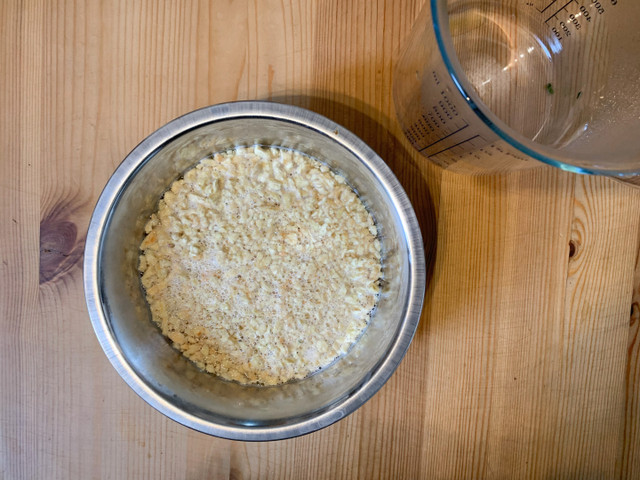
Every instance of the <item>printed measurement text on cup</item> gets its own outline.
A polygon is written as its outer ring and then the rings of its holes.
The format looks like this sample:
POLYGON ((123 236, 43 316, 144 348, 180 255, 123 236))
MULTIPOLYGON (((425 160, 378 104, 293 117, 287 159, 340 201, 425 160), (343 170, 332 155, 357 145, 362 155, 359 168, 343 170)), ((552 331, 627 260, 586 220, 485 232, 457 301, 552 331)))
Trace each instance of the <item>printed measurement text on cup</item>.
MULTIPOLYGON (((596 18, 601 15, 605 14, 608 8, 614 7, 618 4, 618 0, 554 0, 550 2, 545 0, 545 3, 537 8, 538 12, 543 15, 544 21, 550 28, 556 39, 561 42, 566 39, 576 34, 585 26, 589 24, 596 18)), ((528 5, 533 6, 533 2, 528 2, 528 5)))

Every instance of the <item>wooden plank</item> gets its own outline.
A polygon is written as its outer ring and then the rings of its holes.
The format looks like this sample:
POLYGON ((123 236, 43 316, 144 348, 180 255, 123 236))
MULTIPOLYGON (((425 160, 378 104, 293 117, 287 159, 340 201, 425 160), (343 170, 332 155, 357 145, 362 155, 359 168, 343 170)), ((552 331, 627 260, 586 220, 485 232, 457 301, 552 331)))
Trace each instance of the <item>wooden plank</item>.
POLYGON ((0 8, 0 17, 5 28, 1 29, 2 68, 1 97, 4 112, 0 134, 0 143, 3 147, 2 199, 0 203, 2 228, 2 274, 0 278, 0 294, 3 325, 6 329, 1 336, 2 358, 0 401, 2 416, 0 426, 0 475, 26 478, 35 476, 39 466, 25 461, 25 451, 33 451, 36 462, 45 455, 47 438, 38 427, 36 406, 43 393, 43 388, 37 381, 46 365, 40 364, 38 285, 39 239, 40 210, 39 205, 40 148, 43 133, 37 126, 41 118, 42 68, 39 50, 43 40, 41 13, 34 4, 21 5, 14 2, 3 2, 0 8))
POLYGON ((564 388, 554 396, 559 406, 550 465, 558 465, 557 471, 582 475, 597 473, 603 477, 613 478, 619 438, 624 426, 617 412, 622 411, 626 397, 624 372, 627 361, 626 350, 629 332, 629 312, 632 301, 635 259, 638 251, 638 235, 640 206, 638 192, 603 178, 577 177, 574 213, 570 243, 571 247, 562 335, 562 353, 558 383, 564 388))
POLYGON ((569 213, 572 199, 572 183, 568 175, 543 169, 501 176, 471 177, 444 172, 438 226, 437 260, 434 278, 435 286, 428 304, 427 348, 429 352, 425 373, 428 382, 424 396, 425 424, 421 469, 433 478, 471 477, 475 471, 478 477, 505 474, 514 476, 525 473, 514 462, 526 453, 526 439, 515 441, 524 432, 516 428, 521 420, 533 423, 543 407, 543 399, 532 395, 545 377, 543 355, 553 341, 555 324, 562 314, 559 304, 564 290, 566 268, 556 268, 566 262, 569 213), (501 451, 488 450, 489 442, 503 443, 501 451), (495 430, 502 426, 506 438, 494 440, 495 430), (497 452, 505 461, 497 465, 491 457, 497 452))
POLYGON ((626 365, 624 371, 624 386, 625 390, 624 407, 621 411, 622 430, 618 445, 618 457, 616 477, 630 479, 640 477, 640 449, 636 446, 640 445, 640 395, 640 251, 636 258, 634 284, 628 339, 626 365))
POLYGON ((626 395, 622 383, 628 329, 627 310, 633 278, 631 268, 637 251, 638 193, 607 180, 578 177, 575 195, 572 176, 545 169, 488 177, 443 178, 438 239, 437 277, 429 312, 425 442, 423 446, 423 471, 436 478, 462 478, 473 476, 493 478, 601 473, 613 477, 621 423, 616 416, 626 395))

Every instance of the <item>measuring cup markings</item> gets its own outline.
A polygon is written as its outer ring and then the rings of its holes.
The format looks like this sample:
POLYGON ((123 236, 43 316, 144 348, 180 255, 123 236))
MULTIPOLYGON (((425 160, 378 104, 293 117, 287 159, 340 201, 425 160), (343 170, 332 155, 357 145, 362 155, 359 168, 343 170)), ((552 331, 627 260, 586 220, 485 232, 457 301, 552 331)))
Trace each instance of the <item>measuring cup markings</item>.
MULTIPOLYGON (((600 15, 606 13, 603 4, 606 0, 591 0, 586 4, 577 0, 570 0, 558 7, 562 0, 554 0, 541 9, 536 8, 540 14, 544 14, 549 15, 545 18, 544 23, 549 26, 557 39, 561 41, 575 33, 583 27, 579 17, 583 17, 586 22, 591 22, 593 18, 587 5, 593 7, 595 14, 600 15), (564 20, 557 16, 564 11, 566 15, 564 20), (568 8, 577 6, 577 10, 568 8)), ((609 0, 611 6, 617 5, 617 0, 609 0)), ((527 6, 533 6, 533 2, 527 2, 527 6)))

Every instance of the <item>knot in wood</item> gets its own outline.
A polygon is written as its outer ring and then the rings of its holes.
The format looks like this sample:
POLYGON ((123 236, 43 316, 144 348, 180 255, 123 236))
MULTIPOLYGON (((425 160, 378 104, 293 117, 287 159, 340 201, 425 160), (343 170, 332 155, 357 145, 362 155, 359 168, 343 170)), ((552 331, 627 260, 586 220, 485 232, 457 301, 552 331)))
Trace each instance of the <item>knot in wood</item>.
POLYGON ((84 246, 84 238, 78 240, 78 229, 75 223, 62 217, 63 210, 54 208, 51 213, 40 222, 40 245, 39 280, 40 284, 48 282, 68 272, 81 258, 84 246))

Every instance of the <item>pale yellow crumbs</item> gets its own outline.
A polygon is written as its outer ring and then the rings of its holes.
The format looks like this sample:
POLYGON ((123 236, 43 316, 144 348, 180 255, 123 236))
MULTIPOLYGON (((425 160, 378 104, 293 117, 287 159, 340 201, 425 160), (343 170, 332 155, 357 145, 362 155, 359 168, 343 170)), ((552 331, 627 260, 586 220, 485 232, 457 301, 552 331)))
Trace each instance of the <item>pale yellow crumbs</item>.
POLYGON ((146 235, 141 245, 139 271, 153 319, 172 343, 200 368, 225 379, 247 384, 275 385, 310 375, 345 353, 366 328, 380 292, 381 264, 381 246, 374 221, 362 202, 343 177, 311 157, 287 149, 252 147, 240 148, 204 159, 173 184, 160 201, 158 208, 146 225, 146 235))

